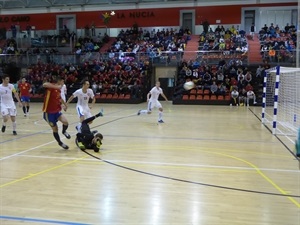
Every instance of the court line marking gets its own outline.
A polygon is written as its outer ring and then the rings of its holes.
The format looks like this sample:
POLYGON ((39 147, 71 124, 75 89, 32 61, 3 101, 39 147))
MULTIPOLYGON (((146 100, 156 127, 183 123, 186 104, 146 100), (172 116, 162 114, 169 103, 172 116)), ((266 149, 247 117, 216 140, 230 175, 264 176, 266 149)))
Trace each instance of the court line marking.
MULTIPOLYGON (((225 154, 218 153, 225 156, 228 156, 246 163, 256 169, 257 172, 270 183, 280 192, 281 192, 282 196, 288 195, 286 197, 291 201, 297 206, 300 208, 300 204, 286 193, 286 192, 277 185, 269 178, 260 171, 260 169, 253 164, 242 159, 232 156, 225 154)), ((115 164, 109 161, 101 159, 101 158, 93 156, 93 155, 84 151, 85 153, 102 161, 116 166, 134 171, 139 172, 141 172, 149 175, 163 177, 161 178, 166 178, 174 180, 183 181, 188 182, 188 181, 175 178, 167 177, 155 174, 153 174, 145 172, 131 168, 126 167, 121 165, 115 164)), ((39 173, 37 174, 31 174, 29 178, 32 176, 35 176, 41 174, 39 173)), ((120 118, 106 123, 103 124, 106 124, 123 118, 120 118)), ((227 187, 227 189, 238 190, 238 189, 231 188, 227 187)), ((14 182, 10 182, 7 184, 17 182, 19 181, 12 181, 14 182)), ((21 178, 21 180, 26 179, 28 179, 28 177, 24 178, 21 178)), ((216 185, 215 185, 210 185, 208 186, 217 187, 216 185)), ((255 192, 253 191, 247 190, 249 191, 247 192, 255 192)), ((277 194, 272 194, 275 195, 279 195, 277 194)), ((191 183, 195 183, 197 182, 193 182, 191 183)), ((217 153, 216 153, 214 154, 219 154, 217 153)), ((206 184, 207 186, 209 185, 207 184, 206 184)), ((258 192, 257 192, 255 193, 260 193, 258 192)), ((68 164, 71 162, 67 163, 68 164)))
POLYGON ((20 217, 6 216, 1 216, 0 214, 0 219, 5 220, 23 221, 27 221, 41 223, 49 223, 54 224, 71 225, 90 225, 92 224, 82 223, 74 222, 60 221, 54 220, 40 219, 24 217, 20 217))
MULTIPOLYGON (((170 163, 162 162, 140 161, 120 160, 109 160, 112 162, 127 163, 131 164, 152 165, 168 166, 172 166, 193 167, 209 168, 224 169, 230 169, 249 170, 253 170, 257 171, 253 168, 245 167, 241 167, 221 166, 216 166, 201 164, 192 164, 170 163)), ((37 158, 50 159, 58 159, 73 160, 78 158, 70 157, 61 157, 43 156, 23 155, 19 155, 19 157, 37 158)), ((276 169, 264 168, 260 168, 261 171, 283 172, 294 173, 299 173, 300 175, 300 170, 290 170, 276 169)), ((84 158, 86 159, 82 159, 82 161, 88 161, 99 162, 99 160, 92 158, 84 158)))
POLYGON ((45 173, 58 169, 63 167, 77 162, 89 156, 85 155, 85 156, 75 159, 69 162, 68 162, 55 166, 49 168, 36 173, 31 173, 28 175, 3 184, 1 186, 0 184, 0 188, 2 188, 6 186, 11 185, 18 182, 32 178, 45 173))
MULTIPOLYGON (((220 153, 212 152, 211 153, 219 155, 222 155, 242 162, 246 164, 255 169, 257 173, 267 181, 276 189, 282 194, 285 195, 290 195, 280 187, 270 178, 261 171, 259 167, 258 167, 252 163, 246 160, 233 156, 224 153, 220 153)), ((293 198, 294 197, 287 196, 287 198, 299 208, 300 208, 300 203, 293 198)))
POLYGON ((36 146, 26 150, 10 155, 0 158, 0 161, 11 158, 15 156, 17 156, 24 153, 31 151, 36 149, 47 145, 53 143, 57 141, 51 141, 46 143, 45 143, 41 145, 36 146))
POLYGON ((207 183, 197 182, 189 180, 181 179, 173 177, 161 175, 154 173, 144 171, 140 170, 130 167, 114 163, 108 160, 105 160, 88 152, 84 150, 82 151, 86 153, 86 154, 100 161, 116 167, 138 173, 146 175, 174 181, 203 186, 216 188, 234 191, 244 192, 251 193, 269 195, 284 197, 291 197, 300 198, 300 196, 296 195, 292 195, 279 193, 274 193, 262 191, 258 191, 247 189, 236 188, 232 187, 217 185, 209 184, 207 183))

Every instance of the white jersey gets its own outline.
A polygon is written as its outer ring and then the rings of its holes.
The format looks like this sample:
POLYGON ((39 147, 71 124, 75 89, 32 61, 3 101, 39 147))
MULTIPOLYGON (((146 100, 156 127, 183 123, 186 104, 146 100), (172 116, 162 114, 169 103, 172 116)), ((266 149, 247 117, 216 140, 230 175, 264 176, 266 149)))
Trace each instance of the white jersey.
POLYGON ((77 102, 77 106, 82 106, 84 108, 88 108, 89 99, 93 99, 94 98, 94 94, 92 90, 93 89, 88 88, 86 93, 83 93, 82 89, 80 89, 76 90, 73 94, 73 96, 78 98, 77 102))
POLYGON ((15 90, 14 85, 9 83, 7 86, 3 86, 3 84, 0 84, 0 95, 1 99, 0 101, 2 106, 5 107, 15 107, 15 106, 12 94, 15 90))
POLYGON ((158 89, 156 86, 154 87, 150 90, 151 98, 150 96, 150 101, 154 100, 158 100, 159 96, 159 95, 163 93, 163 90, 159 87, 158 89))
POLYGON ((159 86, 158 89, 155 85, 155 87, 153 87, 150 91, 151 96, 148 103, 148 111, 151 112, 153 108, 162 108, 162 106, 160 102, 158 101, 159 95, 163 93, 163 91, 159 86))
POLYGON ((255 95, 253 91, 251 90, 247 92, 247 96, 250 97, 255 95))
POLYGON ((67 88, 65 84, 64 84, 61 89, 61 97, 66 103, 66 100, 67 88))

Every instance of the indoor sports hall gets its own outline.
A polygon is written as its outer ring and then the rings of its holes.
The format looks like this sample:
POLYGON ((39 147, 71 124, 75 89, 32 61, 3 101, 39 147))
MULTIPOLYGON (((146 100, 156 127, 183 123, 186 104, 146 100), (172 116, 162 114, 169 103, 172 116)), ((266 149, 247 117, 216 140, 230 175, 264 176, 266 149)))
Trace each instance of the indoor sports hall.
POLYGON ((210 0, 0 0, 0 211, 0 225, 210 225, 300 225, 300 149, 294 146, 300 143, 300 29, 300 0, 210 0), (77 138, 80 116, 87 116, 90 107, 91 115, 98 115, 89 126, 94 135, 101 133, 103 137, 99 152, 89 149, 82 150, 77 138), (62 142, 58 142, 49 117, 61 112, 68 121, 67 135, 61 134, 67 125, 58 124, 58 133, 62 142), (4 121, 16 104, 16 122, 4 121), (14 90, 21 95, 22 102, 18 102, 18 97, 11 98, 14 90), (54 112, 43 106, 50 102, 54 112), (67 110, 63 110, 69 99, 67 110), (85 109, 82 103, 85 97, 85 109))
POLYGON ((72 136, 70 140, 62 140, 71 147, 68 151, 61 149, 54 140, 48 125, 41 117, 41 103, 34 104, 30 117, 24 118, 21 114, 18 118, 18 137, 13 136, 9 126, 6 133, 0 135, 1 157, 1 224, 161 224, 287 224, 294 225, 299 224, 299 161, 290 152, 293 146, 286 146, 263 125, 260 120, 261 107, 199 106, 173 105, 169 102, 163 102, 165 124, 156 124, 157 114, 155 110, 151 115, 137 115, 138 110, 146 107, 146 104, 131 105, 115 104, 98 104, 92 111, 96 114, 102 107, 105 115, 94 121, 91 127, 102 133, 104 137, 100 152, 96 153, 92 150, 81 151, 75 146, 74 138, 78 119, 73 104, 65 114, 70 122, 69 132, 72 136))

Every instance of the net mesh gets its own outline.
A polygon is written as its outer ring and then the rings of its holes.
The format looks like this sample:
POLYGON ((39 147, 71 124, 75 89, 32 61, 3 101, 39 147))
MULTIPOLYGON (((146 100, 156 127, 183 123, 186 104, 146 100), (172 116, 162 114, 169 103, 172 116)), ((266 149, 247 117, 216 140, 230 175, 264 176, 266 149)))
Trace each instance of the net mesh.
POLYGON ((276 120, 276 128, 275 133, 285 135, 296 136, 298 128, 300 127, 300 68, 290 68, 280 67, 280 76, 279 83, 278 100, 277 115, 278 116, 274 117, 274 98, 275 92, 276 74, 276 70, 271 70, 267 73, 266 96, 265 121, 266 125, 270 126, 270 129, 273 129, 273 121, 276 120))

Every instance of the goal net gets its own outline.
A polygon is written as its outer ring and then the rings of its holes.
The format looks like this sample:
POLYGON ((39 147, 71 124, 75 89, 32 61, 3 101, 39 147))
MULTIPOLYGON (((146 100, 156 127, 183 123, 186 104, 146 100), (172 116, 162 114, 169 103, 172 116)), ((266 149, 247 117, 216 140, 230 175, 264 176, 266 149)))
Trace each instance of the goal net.
POLYGON ((270 69, 265 72, 263 93, 262 116, 262 121, 265 125, 271 129, 273 134, 280 134, 290 136, 297 136, 297 131, 300 126, 300 68, 296 68, 282 67, 278 66, 278 67, 270 69))

